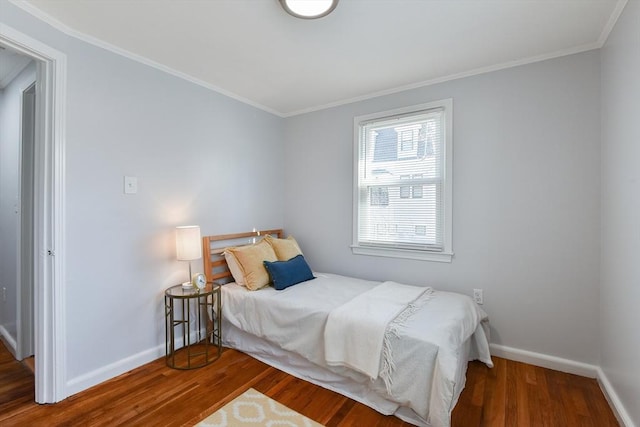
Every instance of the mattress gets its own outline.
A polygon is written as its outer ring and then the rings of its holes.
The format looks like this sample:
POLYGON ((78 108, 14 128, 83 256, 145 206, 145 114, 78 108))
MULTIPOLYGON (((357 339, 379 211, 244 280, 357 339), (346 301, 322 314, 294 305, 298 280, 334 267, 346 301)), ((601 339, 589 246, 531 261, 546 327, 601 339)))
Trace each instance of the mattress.
POLYGON ((233 282, 222 287, 223 341, 226 346, 240 350, 293 375, 338 392, 367 405, 386 415, 393 414, 416 425, 449 426, 451 413, 464 386, 467 362, 477 358, 492 367, 487 340, 488 323, 486 314, 467 296, 448 292, 434 291, 431 297, 406 323, 392 343, 396 369, 392 375, 392 386, 389 390, 380 378, 373 380, 357 371, 344 367, 327 365, 325 358, 324 328, 330 312, 381 283, 331 274, 315 273, 316 279, 279 291, 269 287, 256 291, 249 291, 233 282))

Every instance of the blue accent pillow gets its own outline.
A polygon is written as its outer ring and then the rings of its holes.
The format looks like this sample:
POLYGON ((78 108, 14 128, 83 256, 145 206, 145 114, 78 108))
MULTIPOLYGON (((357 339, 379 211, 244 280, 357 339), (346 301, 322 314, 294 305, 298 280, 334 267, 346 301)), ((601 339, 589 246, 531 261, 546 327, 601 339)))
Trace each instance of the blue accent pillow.
POLYGON ((315 278, 310 268, 302 255, 298 255, 287 261, 278 261, 272 262, 268 261, 264 261, 264 265, 270 276, 276 290, 281 290, 299 283, 310 280, 315 278))

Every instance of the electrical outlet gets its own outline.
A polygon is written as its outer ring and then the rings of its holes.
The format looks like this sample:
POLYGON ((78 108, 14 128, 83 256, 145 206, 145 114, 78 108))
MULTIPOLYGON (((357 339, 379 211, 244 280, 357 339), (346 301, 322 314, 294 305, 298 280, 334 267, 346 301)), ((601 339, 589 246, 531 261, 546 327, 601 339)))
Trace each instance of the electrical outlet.
POLYGON ((474 289, 473 292, 473 298, 476 303, 480 305, 484 304, 483 303, 483 290, 481 289, 474 289))

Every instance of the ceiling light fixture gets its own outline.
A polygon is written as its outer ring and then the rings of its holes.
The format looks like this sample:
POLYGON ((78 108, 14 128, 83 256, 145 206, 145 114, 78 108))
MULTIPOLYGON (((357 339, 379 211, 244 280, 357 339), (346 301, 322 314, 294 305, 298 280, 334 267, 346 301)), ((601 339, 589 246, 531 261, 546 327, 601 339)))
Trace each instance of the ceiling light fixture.
POLYGON ((315 19, 323 17, 332 12, 337 7, 338 0, 279 0, 280 4, 286 12, 295 17, 305 19, 315 19))

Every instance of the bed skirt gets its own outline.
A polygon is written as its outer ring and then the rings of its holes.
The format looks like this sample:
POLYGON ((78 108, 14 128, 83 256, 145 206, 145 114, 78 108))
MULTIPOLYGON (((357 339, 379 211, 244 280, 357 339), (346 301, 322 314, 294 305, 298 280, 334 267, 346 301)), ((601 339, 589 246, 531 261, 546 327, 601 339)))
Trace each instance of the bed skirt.
MULTIPOLYGON (((327 368, 314 364, 301 356, 283 349, 264 339, 248 333, 234 326, 223 318, 222 327, 223 345, 243 352, 265 363, 291 375, 327 389, 331 390, 361 403, 385 415, 393 415, 406 422, 419 426, 431 426, 425 420, 408 407, 401 407, 398 403, 391 401, 372 390, 367 385, 333 372, 327 368)), ((470 338, 462 345, 459 361, 458 378, 456 378, 452 408, 454 407, 465 385, 468 361, 477 359, 477 353, 474 349, 470 338)))

